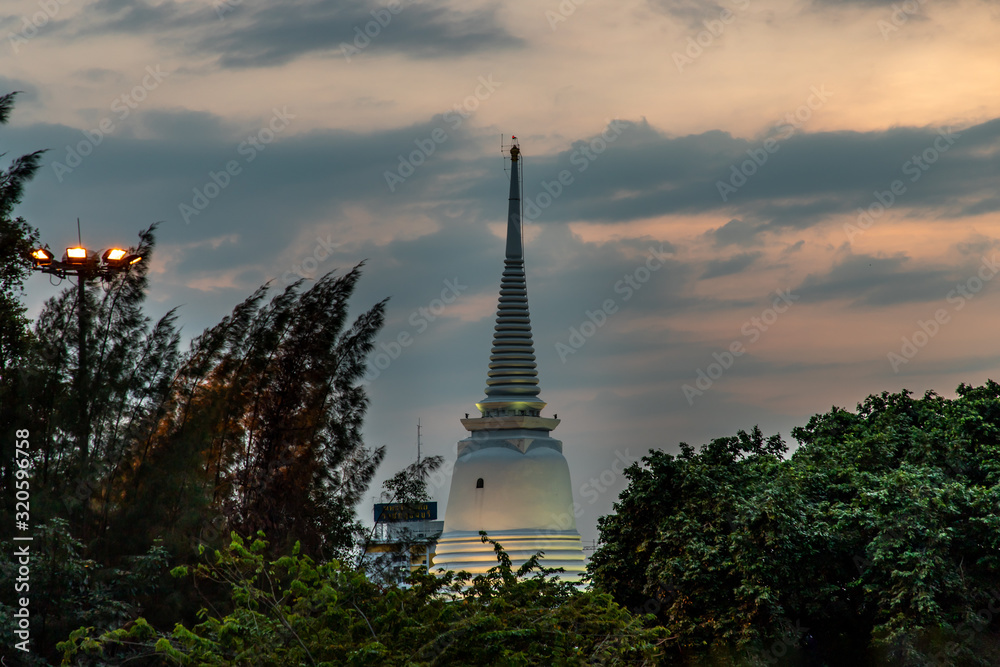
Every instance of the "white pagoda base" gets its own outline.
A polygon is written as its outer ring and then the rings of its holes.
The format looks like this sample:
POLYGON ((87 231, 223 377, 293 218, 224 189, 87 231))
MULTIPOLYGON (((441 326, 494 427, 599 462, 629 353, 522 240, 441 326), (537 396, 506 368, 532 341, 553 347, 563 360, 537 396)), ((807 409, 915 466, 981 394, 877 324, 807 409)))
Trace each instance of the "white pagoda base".
MULTIPOLYGON (((438 540, 431 570, 442 569, 482 574, 499 564, 491 543, 482 541, 480 530, 499 543, 510 557, 515 570, 533 555, 541 551, 540 565, 550 568, 564 568, 562 578, 576 579, 586 571, 581 539, 576 529, 569 471, 560 442, 541 429, 495 429, 504 419, 463 419, 473 435, 458 444, 458 456, 453 473, 444 530, 438 540)), ((539 419, 552 429, 559 421, 539 419)))
MULTIPOLYGON (((545 552, 539 563, 548 568, 561 568, 565 571, 560 578, 575 579, 585 572, 585 566, 580 535, 575 531, 525 531, 509 530, 490 533, 489 538, 500 543, 510 558, 515 571, 539 550, 545 552)), ((439 568, 456 571, 466 571, 472 574, 482 574, 499 564, 492 544, 483 542, 478 532, 466 531, 454 531, 438 539, 432 570, 439 568)))

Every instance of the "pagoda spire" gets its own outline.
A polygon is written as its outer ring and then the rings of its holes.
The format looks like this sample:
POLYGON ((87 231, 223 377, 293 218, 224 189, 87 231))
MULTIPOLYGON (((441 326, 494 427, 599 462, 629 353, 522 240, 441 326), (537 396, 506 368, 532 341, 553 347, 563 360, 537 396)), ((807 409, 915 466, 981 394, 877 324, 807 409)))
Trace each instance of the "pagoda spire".
POLYGON ((485 399, 476 404, 485 416, 498 416, 506 414, 537 415, 546 404, 538 398, 540 391, 535 359, 528 304, 524 263, 520 187, 520 150, 515 136, 510 150, 511 170, 506 249, 493 342, 490 359, 485 399))
POLYGON ((476 404, 482 415, 460 420, 471 435, 458 442, 443 531, 435 546, 432 568, 481 574, 496 568, 496 553, 481 537, 484 530, 492 539, 502 542, 514 568, 542 555, 544 566, 561 570, 560 578, 577 581, 586 571, 580 536, 575 524, 573 492, 570 473, 561 442, 550 435, 560 420, 540 416, 545 404, 541 399, 530 324, 524 266, 520 184, 520 149, 515 138, 510 149, 511 177, 505 258, 485 398, 476 404))

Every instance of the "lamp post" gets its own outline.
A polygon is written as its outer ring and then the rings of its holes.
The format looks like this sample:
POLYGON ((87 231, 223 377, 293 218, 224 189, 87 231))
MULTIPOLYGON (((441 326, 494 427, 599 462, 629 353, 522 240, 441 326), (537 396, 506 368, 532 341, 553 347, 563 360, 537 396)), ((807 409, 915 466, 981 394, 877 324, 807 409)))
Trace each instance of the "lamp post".
POLYGON ((112 248, 100 253, 90 253, 82 244, 67 249, 61 261, 57 261, 47 247, 34 249, 30 254, 34 270, 63 278, 74 275, 77 279, 78 352, 78 368, 73 382, 78 402, 78 419, 76 433, 82 456, 82 467, 85 472, 88 463, 90 430, 87 394, 88 386, 88 358, 86 341, 89 327, 89 312, 86 306, 86 286, 88 281, 99 279, 109 281, 141 260, 141 256, 119 248, 112 248))

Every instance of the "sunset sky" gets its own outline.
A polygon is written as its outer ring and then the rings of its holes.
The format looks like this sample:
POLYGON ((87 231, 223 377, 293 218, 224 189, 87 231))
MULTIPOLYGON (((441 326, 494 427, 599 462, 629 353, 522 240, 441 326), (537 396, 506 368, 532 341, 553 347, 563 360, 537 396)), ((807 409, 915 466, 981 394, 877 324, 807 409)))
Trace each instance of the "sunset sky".
MULTIPOLYGON (((366 439, 390 451, 377 484, 416 457, 416 420, 422 422, 424 452, 453 460, 463 417, 483 396, 502 262, 508 185, 500 140, 517 134, 523 151, 528 287, 542 392, 571 468, 585 542, 624 486, 615 458, 636 459, 653 446, 669 451, 754 427, 783 434, 833 405, 851 409, 869 393, 907 389, 952 395, 958 384, 1000 379, 1000 193, 1000 3, 983 1, 683 0, 339 3, 316 0, 5 0, 0 18, 0 92, 23 90, 0 144, 8 156, 49 148, 19 210, 55 249, 75 242, 77 216, 90 247, 134 242, 139 229, 162 220, 151 276, 150 315, 178 306, 186 340, 214 324, 265 280, 282 288, 299 273, 307 278, 367 261, 355 299, 357 313, 391 296, 380 346, 389 362, 371 370, 366 439), (411 343, 389 357, 402 333, 411 343)), ((58 289, 38 275, 27 283, 32 314, 58 289)), ((433 489, 443 517, 448 488, 433 489)))

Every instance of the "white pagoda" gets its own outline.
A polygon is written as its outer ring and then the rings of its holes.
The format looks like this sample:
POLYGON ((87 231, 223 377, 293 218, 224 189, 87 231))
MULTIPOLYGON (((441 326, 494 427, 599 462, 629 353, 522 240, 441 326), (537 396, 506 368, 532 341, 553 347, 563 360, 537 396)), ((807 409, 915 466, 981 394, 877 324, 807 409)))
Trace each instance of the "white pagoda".
POLYGON ((524 265, 519 172, 520 150, 515 138, 510 150, 511 170, 506 252, 485 398, 476 404, 481 416, 460 420, 471 436, 459 442, 443 529, 437 543, 432 569, 464 570, 478 575, 497 565, 497 558, 491 545, 482 541, 479 531, 484 531, 505 548, 515 568, 537 552, 543 552, 542 566, 565 569, 564 577, 574 579, 585 571, 581 539, 575 525, 571 479, 560 441, 550 436, 561 420, 540 416, 546 403, 541 400, 529 315, 524 265))

